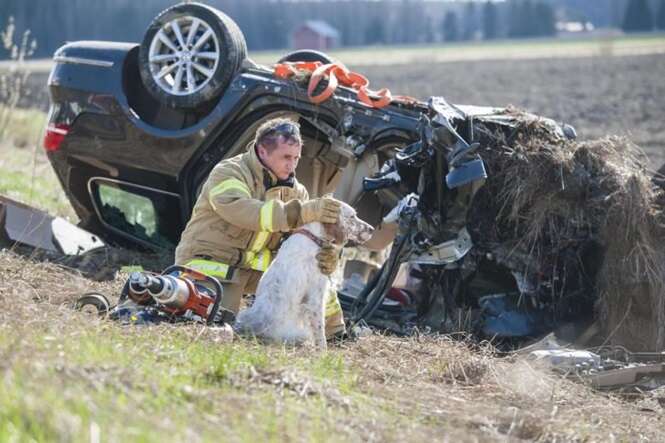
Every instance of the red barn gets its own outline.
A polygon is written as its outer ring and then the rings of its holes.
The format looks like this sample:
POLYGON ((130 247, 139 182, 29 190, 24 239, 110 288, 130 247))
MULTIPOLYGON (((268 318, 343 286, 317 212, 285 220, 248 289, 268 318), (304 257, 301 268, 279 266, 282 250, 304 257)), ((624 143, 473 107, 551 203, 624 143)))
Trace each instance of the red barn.
POLYGON ((335 47, 338 45, 340 34, 337 30, 325 21, 311 20, 305 22, 294 30, 292 34, 292 45, 294 49, 304 49, 327 50, 335 47))

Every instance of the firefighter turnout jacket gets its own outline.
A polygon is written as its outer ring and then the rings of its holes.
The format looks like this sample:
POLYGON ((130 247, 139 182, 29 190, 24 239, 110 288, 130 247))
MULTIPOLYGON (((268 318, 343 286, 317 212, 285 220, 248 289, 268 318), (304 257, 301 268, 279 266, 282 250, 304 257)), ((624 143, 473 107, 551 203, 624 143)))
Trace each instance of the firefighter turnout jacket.
POLYGON ((247 152, 222 161, 215 166, 204 184, 194 207, 193 212, 176 249, 175 260, 177 264, 193 267, 200 271, 223 280, 231 280, 232 274, 236 268, 265 271, 270 263, 284 233, 292 230, 296 226, 290 226, 285 203, 292 200, 307 201, 309 196, 305 188, 294 178, 287 181, 279 181, 273 173, 263 166, 252 143, 247 152))

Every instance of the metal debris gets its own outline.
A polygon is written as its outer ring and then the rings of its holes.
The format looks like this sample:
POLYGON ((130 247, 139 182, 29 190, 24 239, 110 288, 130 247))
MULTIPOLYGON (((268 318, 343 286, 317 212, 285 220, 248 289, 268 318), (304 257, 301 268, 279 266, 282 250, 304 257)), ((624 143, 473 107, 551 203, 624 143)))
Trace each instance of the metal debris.
POLYGON ((0 244, 6 247, 11 247, 16 243, 54 253, 68 255, 79 255, 98 248, 106 246, 98 237, 70 223, 63 218, 51 216, 44 212, 19 202, 0 196, 0 244))

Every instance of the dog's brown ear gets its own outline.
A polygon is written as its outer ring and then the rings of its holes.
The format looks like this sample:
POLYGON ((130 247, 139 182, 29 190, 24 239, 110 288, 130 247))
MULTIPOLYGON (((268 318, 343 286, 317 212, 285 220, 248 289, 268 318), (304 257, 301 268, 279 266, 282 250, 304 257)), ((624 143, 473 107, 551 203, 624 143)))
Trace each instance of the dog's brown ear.
POLYGON ((327 223, 323 223, 324 229, 328 238, 336 245, 342 246, 346 243, 347 239, 347 235, 343 226, 339 223, 331 224, 327 223))

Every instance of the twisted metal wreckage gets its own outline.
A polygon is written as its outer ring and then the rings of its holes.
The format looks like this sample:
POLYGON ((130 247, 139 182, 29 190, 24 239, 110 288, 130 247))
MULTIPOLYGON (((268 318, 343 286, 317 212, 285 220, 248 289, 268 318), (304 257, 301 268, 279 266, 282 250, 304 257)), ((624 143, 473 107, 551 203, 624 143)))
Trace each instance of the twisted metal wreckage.
POLYGON ((395 186, 401 186, 408 194, 400 203, 398 210, 399 232, 389 257, 381 269, 357 297, 348 297, 342 292, 342 302, 356 321, 364 320, 371 324, 406 334, 414 327, 442 333, 468 332, 484 337, 534 337, 550 331, 559 323, 575 319, 585 308, 583 299, 563 307, 551 294, 562 291, 565 278, 555 269, 535 269, 531 255, 491 238, 496 228, 487 226, 488 215, 478 211, 489 210, 497 197, 481 192, 488 178, 488 168, 480 152, 499 148, 501 143, 510 144, 530 125, 535 125, 553 141, 573 140, 576 136, 573 127, 557 125, 554 121, 507 109, 488 113, 486 108, 467 108, 450 105, 442 97, 433 97, 428 102, 429 113, 421 115, 420 140, 406 148, 385 164, 379 176, 366 179, 364 185, 366 190, 395 186), (384 301, 402 263, 409 263, 413 274, 423 282, 409 307, 384 301))
POLYGON ((421 119, 421 139, 398 153, 383 166, 381 175, 364 181, 366 190, 399 185, 408 194, 393 212, 398 212, 399 233, 388 258, 374 278, 354 297, 341 290, 341 301, 355 323, 362 321, 403 334, 419 330, 468 335, 493 340, 499 347, 510 348, 548 334, 545 338, 520 350, 520 354, 597 388, 647 391, 661 386, 665 368, 665 353, 648 351, 664 349, 663 318, 665 314, 665 255, 663 251, 663 193, 656 174, 654 182, 646 168, 646 158, 629 141, 616 138, 577 143, 574 128, 510 109, 480 115, 449 104, 440 97, 429 100, 429 113, 421 119), (391 288, 399 269, 406 266, 416 279, 407 297, 391 288), (588 348, 587 352, 566 348, 551 338, 553 330, 559 338, 588 348))
POLYGON ((436 96, 429 101, 429 112, 421 118, 421 139, 395 155, 382 169, 382 174, 365 182, 366 189, 398 185, 409 194, 401 203, 399 234, 384 266, 356 298, 342 293, 342 301, 356 322, 361 320, 400 333, 408 333, 413 327, 446 333, 462 332, 512 345, 553 332, 570 341, 581 338, 584 344, 605 343, 624 345, 635 351, 663 349, 663 268, 662 191, 653 184, 640 151, 629 142, 618 137, 579 143, 572 127, 511 109, 482 114, 449 104, 436 96), (413 288, 411 303, 385 302, 391 298, 391 285, 402 263, 407 263, 420 285, 413 288))

